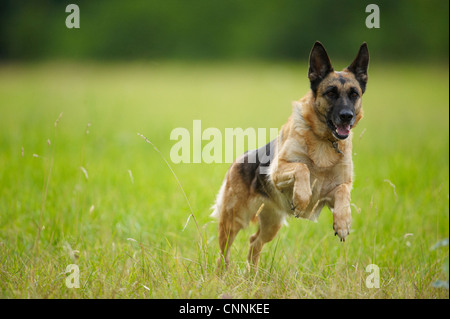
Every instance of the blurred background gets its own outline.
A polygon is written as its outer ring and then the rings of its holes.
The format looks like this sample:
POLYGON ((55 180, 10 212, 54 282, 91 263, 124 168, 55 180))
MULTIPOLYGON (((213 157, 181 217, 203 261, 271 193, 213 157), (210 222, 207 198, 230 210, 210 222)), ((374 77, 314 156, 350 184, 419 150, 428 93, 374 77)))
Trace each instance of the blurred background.
POLYGON ((288 0, 272 1, 210 0, 121 1, 115 0, 77 1, 49 0, 3 0, 0 4, 0 59, 4 61, 18 60, 59 59, 131 60, 136 59, 249 59, 294 60, 303 59, 316 39, 322 41, 326 47, 333 48, 333 58, 354 56, 356 44, 366 41, 370 44, 371 54, 379 59, 390 60, 417 60, 448 61, 448 16, 449 4, 447 0, 369 1, 353 0, 336 1, 330 0, 308 1, 288 0), (80 8, 81 29, 65 28, 66 6, 75 2, 80 8), (369 3, 376 3, 380 9, 380 29, 368 29, 365 25, 366 14, 365 9, 369 3))

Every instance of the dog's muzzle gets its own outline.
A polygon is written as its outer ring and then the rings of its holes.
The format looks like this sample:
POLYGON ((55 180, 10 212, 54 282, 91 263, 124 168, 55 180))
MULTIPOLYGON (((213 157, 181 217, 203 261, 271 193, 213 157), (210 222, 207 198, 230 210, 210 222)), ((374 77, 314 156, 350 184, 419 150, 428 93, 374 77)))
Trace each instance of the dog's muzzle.
POLYGON ((344 109, 339 112, 337 116, 333 117, 336 119, 328 119, 327 123, 334 136, 339 139, 342 140, 347 138, 354 123, 354 112, 348 109, 344 109))

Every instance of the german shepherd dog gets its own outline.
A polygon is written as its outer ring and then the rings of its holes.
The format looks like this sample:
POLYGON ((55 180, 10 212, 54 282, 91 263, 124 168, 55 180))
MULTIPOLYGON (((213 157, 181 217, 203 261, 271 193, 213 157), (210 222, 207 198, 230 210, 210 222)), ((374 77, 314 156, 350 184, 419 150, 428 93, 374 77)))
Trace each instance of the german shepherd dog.
POLYGON ((310 81, 310 90, 303 98, 294 102, 292 114, 280 131, 277 138, 259 149, 246 152, 235 160, 227 172, 223 183, 217 196, 212 216, 219 218, 218 235, 220 254, 217 267, 228 267, 230 248, 239 230, 247 226, 250 221, 259 221, 259 229, 250 238, 250 247, 247 261, 250 266, 256 267, 263 245, 274 238, 288 215, 313 220, 317 219, 323 207, 327 205, 333 213, 333 230, 343 242, 350 231, 351 217, 350 197, 353 175, 352 150, 352 129, 363 116, 361 100, 368 80, 367 72, 369 60, 369 53, 366 43, 362 44, 354 61, 343 71, 334 71, 326 50, 320 42, 316 42, 310 52, 308 77, 310 81))

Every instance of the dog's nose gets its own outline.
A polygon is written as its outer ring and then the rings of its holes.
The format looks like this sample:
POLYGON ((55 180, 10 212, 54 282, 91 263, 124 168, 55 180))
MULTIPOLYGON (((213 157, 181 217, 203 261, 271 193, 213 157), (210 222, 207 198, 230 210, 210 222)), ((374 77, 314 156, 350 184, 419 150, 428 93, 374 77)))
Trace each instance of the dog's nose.
POLYGON ((353 118, 354 115, 352 111, 350 110, 343 110, 339 113, 339 117, 342 122, 350 122, 353 118))

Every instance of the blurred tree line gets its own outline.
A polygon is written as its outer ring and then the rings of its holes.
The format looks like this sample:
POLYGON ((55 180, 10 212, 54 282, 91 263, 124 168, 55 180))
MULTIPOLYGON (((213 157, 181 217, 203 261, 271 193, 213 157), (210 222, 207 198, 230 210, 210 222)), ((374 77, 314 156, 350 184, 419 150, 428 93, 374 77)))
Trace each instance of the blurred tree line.
POLYGON ((368 42, 372 55, 388 60, 448 60, 448 32, 449 0, 318 0, 312 1, 288 0, 121 0, 1 0, 0 5, 0 60, 69 59, 294 59, 304 59, 315 40, 321 40, 335 59, 352 57, 363 40, 368 42), (64 10, 69 3, 77 4, 80 9, 80 29, 68 29, 65 24, 68 14, 64 10), (377 4, 380 9, 380 29, 367 29, 365 22, 368 15, 365 10, 369 3, 377 4))

